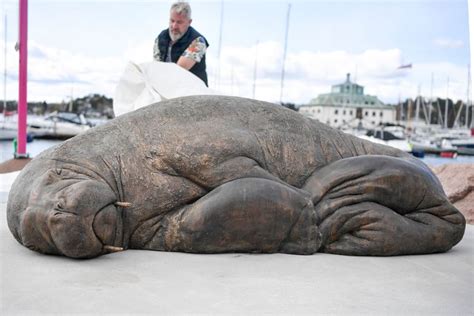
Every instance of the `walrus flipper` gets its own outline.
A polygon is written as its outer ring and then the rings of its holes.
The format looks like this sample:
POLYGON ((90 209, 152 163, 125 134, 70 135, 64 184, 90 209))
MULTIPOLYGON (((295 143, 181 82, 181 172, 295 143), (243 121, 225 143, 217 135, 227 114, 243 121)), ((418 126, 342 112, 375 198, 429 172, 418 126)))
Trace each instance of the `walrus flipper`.
POLYGON ((170 214, 166 215, 161 226, 161 231, 155 234, 154 239, 149 242, 145 248, 157 250, 178 251, 202 253, 237 252, 263 252, 267 253, 280 252, 300 254, 313 254, 319 249, 321 237, 316 225, 316 219, 314 207, 308 195, 303 195, 300 190, 293 190, 282 184, 267 179, 253 178, 244 178, 228 182, 218 187, 194 203, 170 214))
POLYGON ((465 218, 448 200, 439 182, 426 166, 409 158, 397 158, 382 156, 358 156, 337 161, 317 170, 307 181, 303 189, 311 193, 313 202, 319 219, 318 225, 322 235, 321 252, 349 255, 374 255, 381 256, 443 252, 448 250, 461 240, 465 227, 465 218))

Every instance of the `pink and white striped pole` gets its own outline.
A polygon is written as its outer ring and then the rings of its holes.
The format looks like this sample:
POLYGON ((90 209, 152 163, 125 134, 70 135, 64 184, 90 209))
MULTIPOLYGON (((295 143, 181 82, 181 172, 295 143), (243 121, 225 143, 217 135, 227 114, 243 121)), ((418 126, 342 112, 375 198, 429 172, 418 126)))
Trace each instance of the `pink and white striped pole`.
POLYGON ((27 41, 28 19, 28 0, 20 0, 19 9, 19 88, 18 111, 18 126, 17 149, 15 154, 15 158, 26 158, 29 156, 26 152, 26 136, 27 124, 27 41))

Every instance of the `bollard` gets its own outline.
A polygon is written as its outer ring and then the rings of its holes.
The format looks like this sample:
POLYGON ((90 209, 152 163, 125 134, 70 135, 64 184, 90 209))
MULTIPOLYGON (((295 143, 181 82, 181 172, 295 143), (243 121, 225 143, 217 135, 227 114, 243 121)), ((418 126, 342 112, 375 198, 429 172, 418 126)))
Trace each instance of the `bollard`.
POLYGON ((14 157, 16 157, 18 142, 17 143, 17 138, 14 138, 13 141, 13 153, 14 157))

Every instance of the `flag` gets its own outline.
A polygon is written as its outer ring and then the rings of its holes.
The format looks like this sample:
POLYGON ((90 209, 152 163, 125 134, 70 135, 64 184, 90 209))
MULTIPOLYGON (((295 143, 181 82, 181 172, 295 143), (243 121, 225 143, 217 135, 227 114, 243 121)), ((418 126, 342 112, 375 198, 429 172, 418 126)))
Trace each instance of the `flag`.
POLYGON ((412 64, 411 63, 409 64, 401 65, 396 69, 405 69, 412 68, 412 64))

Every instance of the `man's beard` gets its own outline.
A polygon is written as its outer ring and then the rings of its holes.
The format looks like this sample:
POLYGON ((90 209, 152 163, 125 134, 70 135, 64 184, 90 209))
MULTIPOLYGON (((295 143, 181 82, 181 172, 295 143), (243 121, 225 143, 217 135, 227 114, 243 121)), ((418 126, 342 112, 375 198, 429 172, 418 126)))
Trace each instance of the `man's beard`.
POLYGON ((172 33, 170 29, 169 31, 169 35, 172 41, 172 42, 176 42, 177 41, 182 37, 184 33, 172 33))

